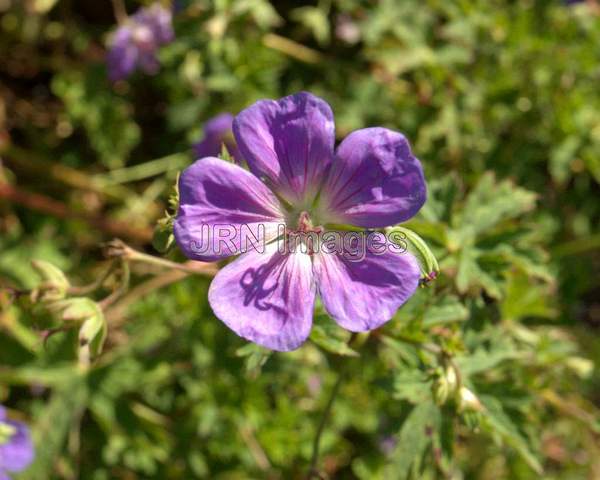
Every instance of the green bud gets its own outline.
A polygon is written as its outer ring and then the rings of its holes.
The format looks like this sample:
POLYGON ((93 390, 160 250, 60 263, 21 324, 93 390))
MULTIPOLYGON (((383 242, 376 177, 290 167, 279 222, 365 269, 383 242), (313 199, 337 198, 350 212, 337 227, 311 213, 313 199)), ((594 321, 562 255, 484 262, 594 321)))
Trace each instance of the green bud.
POLYGON ((401 226, 395 226, 387 229, 390 240, 403 247, 405 246, 407 250, 415 256, 419 264, 421 271, 421 284, 425 285, 436 278, 440 270, 437 260, 425 242, 421 237, 411 230, 401 226))
POLYGON ((168 202, 170 211, 175 212, 177 212, 179 207, 179 186, 180 172, 178 172, 176 178, 175 183, 173 187, 173 191, 170 196, 168 202))
POLYGON ((76 297, 53 302, 48 305, 48 309, 57 316, 59 320, 66 322, 81 323, 97 314, 100 307, 91 299, 84 297, 76 297))
POLYGON ((166 253, 173 247, 175 239, 173 233, 173 223, 171 217, 165 217, 159 220, 155 228, 152 243, 153 247, 160 253, 166 253))
POLYGON ((465 411, 462 415, 463 420, 469 429, 473 430, 478 430, 480 426, 483 419, 481 412, 471 411, 465 411))
POLYGON ((17 431, 15 427, 9 424, 1 422, 0 420, 0 445, 6 444, 13 436, 17 431))
POLYGON ((98 307, 96 314, 86 320, 82 325, 79 331, 79 357, 81 363, 88 363, 90 359, 94 359, 101 353, 107 333, 107 327, 105 319, 101 309, 98 307))
POLYGON ((577 374, 581 378, 588 378, 592 375, 594 368, 594 363, 590 360, 585 358, 579 357, 574 356, 567 359, 565 363, 567 367, 577 374))
POLYGON ((173 191, 168 200, 169 208, 165 213, 163 218, 159 219, 155 228, 152 243, 154 248, 161 253, 166 253, 175 245, 175 239, 173 233, 173 224, 175 217, 175 213, 169 213, 172 212, 177 212, 179 205, 179 191, 178 187, 179 181, 179 173, 178 175, 173 190, 173 191))
POLYGON ((82 297, 77 297, 54 302, 48 305, 48 309, 61 321, 77 325, 80 325, 78 339, 78 343, 80 363, 87 364, 101 353, 107 332, 107 327, 105 318, 101 307, 94 301, 88 298, 82 297))
POLYGON ((63 299, 66 295, 69 288, 70 284, 63 272, 51 263, 41 260, 32 260, 32 266, 41 278, 41 282, 31 293, 31 299, 33 303, 42 302, 50 302, 63 299))
POLYGON ((441 406, 445 404, 448 399, 449 395, 449 388, 447 380, 443 374, 436 373, 432 385, 432 394, 435 401, 437 405, 441 406))
POLYGON ((449 387, 453 392, 458 386, 458 380, 455 368, 451 366, 447 366, 445 370, 445 376, 449 385, 449 387))
POLYGON ((432 386, 432 392, 434 399, 438 405, 442 405, 452 398, 456 398, 458 385, 458 379, 455 370, 450 365, 445 368, 437 368, 434 374, 434 378, 432 386))
MULTIPOLYGON (((221 152, 219 156, 221 159, 231 163, 235 163, 235 160, 230 153, 227 148, 225 142, 223 142, 221 146, 221 152)), ((230 136, 229 141, 235 141, 233 138, 233 134, 229 133, 231 134, 227 134, 230 136)))

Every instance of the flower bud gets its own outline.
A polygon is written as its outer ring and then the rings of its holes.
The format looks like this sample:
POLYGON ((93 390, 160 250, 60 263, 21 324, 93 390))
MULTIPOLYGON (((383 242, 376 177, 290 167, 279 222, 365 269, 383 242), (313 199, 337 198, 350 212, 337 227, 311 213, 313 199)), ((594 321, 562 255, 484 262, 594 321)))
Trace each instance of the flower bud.
POLYGON ((48 306, 49 310, 57 316, 62 321, 80 325, 78 339, 79 345, 80 360, 84 363, 89 363, 89 361, 101 353, 107 331, 106 321, 101 308, 97 303, 88 298, 71 298, 64 300, 54 302, 48 306))
POLYGON ((436 375, 433 381, 432 386, 432 394, 435 401, 437 405, 441 406, 445 404, 448 399, 449 393, 449 388, 448 383, 444 375, 436 375))
POLYGON ((432 392, 434 399, 439 406, 443 405, 450 399, 457 396, 458 380, 455 370, 450 366, 448 366, 444 369, 438 367, 434 373, 434 380, 432 386, 432 392))
POLYGON ((70 286, 70 283, 62 271, 51 263, 41 260, 32 260, 32 266, 41 278, 41 282, 31 293, 31 298, 32 302, 51 302, 64 299, 70 286))
POLYGON ((421 285, 425 285, 436 278, 439 272, 439 266, 435 257, 423 239, 413 231, 404 227, 399 226, 395 226, 388 229, 388 233, 390 240, 402 246, 406 245, 407 250, 415 256, 419 264, 421 271, 421 285))
POLYGON ((565 363, 567 367, 577 374, 582 379, 589 378, 592 374, 594 370, 594 363, 590 360, 585 358, 579 357, 574 356, 567 359, 565 363))
POLYGON ((175 240, 173 232, 173 224, 171 218, 165 217, 157 222, 154 232, 152 242, 153 247, 160 253, 166 253, 173 247, 175 240))
POLYGON ((163 218, 159 219, 155 228, 152 243, 154 248, 159 252, 165 254, 175 245, 175 240, 173 230, 174 215, 169 212, 177 212, 179 207, 179 192, 178 188, 179 178, 179 174, 178 176, 173 191, 168 200, 169 208, 165 213, 163 218))
POLYGON ((462 414, 462 418, 469 429, 474 430, 478 430, 480 426, 482 419, 482 413, 473 411, 466 411, 462 414))
POLYGON ((459 391, 458 400, 458 404, 459 410, 467 412, 482 412, 484 409, 484 407, 476 395, 472 391, 467 388, 463 386, 459 391))
POLYGON ((88 318, 82 325, 79 331, 79 357, 81 363, 88 363, 90 359, 97 357, 101 352, 106 338, 107 330, 106 322, 101 310, 98 307, 98 312, 93 316, 88 318))
POLYGON ((66 322, 82 323, 87 319, 97 314, 98 306, 93 300, 85 297, 76 297, 53 302, 47 307, 51 312, 56 315, 59 320, 66 322))

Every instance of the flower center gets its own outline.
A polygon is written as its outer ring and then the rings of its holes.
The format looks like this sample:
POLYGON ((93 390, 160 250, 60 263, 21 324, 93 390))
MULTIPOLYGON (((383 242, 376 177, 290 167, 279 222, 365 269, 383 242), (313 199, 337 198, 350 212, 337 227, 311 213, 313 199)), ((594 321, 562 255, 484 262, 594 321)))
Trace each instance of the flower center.
POLYGON ((313 220, 307 211, 302 211, 298 214, 293 214, 291 219, 288 220, 284 238, 288 250, 293 252, 300 251, 313 255, 318 246, 321 235, 324 231, 324 227, 319 225, 316 226, 313 220), (297 219, 296 223, 292 219, 297 219))
POLYGON ((0 445, 7 444, 16 432, 16 428, 11 425, 6 423, 0 422, 0 445))
POLYGON ((142 50, 154 50, 154 41, 153 34, 150 28, 144 25, 135 25, 132 30, 132 36, 133 40, 138 47, 142 50))
POLYGON ((307 211, 301 211, 299 215, 297 223, 295 228, 288 227, 287 229, 289 232, 300 233, 322 233, 324 229, 322 226, 315 226, 313 221, 307 211))

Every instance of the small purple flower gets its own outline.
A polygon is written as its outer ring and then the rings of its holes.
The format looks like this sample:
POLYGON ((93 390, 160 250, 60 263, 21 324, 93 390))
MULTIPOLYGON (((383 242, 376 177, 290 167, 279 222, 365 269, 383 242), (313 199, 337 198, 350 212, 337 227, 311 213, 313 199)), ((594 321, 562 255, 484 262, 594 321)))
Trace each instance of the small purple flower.
POLYGON ((336 18, 335 33, 336 37, 348 44, 354 44, 361 40, 361 31, 358 25, 349 14, 345 13, 340 13, 336 18))
POLYGON ((391 456, 397 445, 397 440, 395 436, 391 435, 387 435, 379 438, 379 448, 385 456, 391 456))
POLYGON ((227 150, 237 163, 240 164, 242 158, 237 146, 232 130, 232 126, 234 117, 229 113, 222 113, 206 121, 204 128, 204 139, 193 146, 194 151, 198 158, 211 157, 216 157, 221 153, 222 145, 226 146, 227 150))
POLYGON ((160 46, 171 42, 174 38, 174 33, 172 27, 172 12, 157 3, 141 9, 116 30, 107 55, 107 62, 110 81, 116 81, 125 79, 137 68, 149 74, 155 74, 158 70, 160 65, 156 56, 156 52, 160 46))
POLYGON ((34 456, 34 448, 30 437, 29 428, 21 422, 6 419, 6 411, 4 407, 0 406, 0 480, 10 480, 9 473, 15 473, 20 472, 27 468, 33 460, 34 456))
POLYGON ((367 128, 353 132, 334 150, 334 123, 332 110, 326 102, 310 93, 303 92, 277 100, 262 100, 244 110, 233 121, 233 131, 238 147, 250 170, 212 157, 200 159, 183 172, 179 180, 180 205, 174 228, 175 238, 186 257, 203 261, 214 261, 242 253, 240 257, 220 270, 209 287, 209 302, 216 316, 241 337, 273 350, 286 351, 298 348, 310 334, 317 292, 327 313, 343 328, 355 332, 372 330, 390 320, 398 308, 410 298, 419 285, 420 268, 414 256, 391 249, 391 241, 382 234, 384 250, 368 246, 359 262, 337 251, 281 250, 281 224, 286 232, 309 233, 324 237, 328 233, 339 233, 341 225, 355 229, 381 229, 407 220, 417 213, 426 200, 426 186, 420 162, 412 155, 408 141, 402 134, 383 128, 367 128), (225 245, 215 235, 206 237, 206 231, 228 226, 230 235, 225 245), (259 248, 246 248, 244 230, 258 239, 259 248))

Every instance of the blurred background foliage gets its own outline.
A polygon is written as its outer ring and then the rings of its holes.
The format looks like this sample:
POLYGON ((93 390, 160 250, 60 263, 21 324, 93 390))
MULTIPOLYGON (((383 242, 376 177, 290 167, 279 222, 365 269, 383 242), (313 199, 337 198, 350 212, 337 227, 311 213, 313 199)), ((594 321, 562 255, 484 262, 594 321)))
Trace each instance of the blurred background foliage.
MULTIPOLYGON (((112 2, 92 0, 0 0, 0 282, 5 288, 0 294, 0 401, 32 426, 39 456, 20 479, 286 479, 306 477, 318 423, 339 370, 345 375, 322 439, 319 467, 324 478, 359 479, 600 479, 600 296, 599 271, 600 91, 600 7, 597 3, 532 0, 323 0, 305 3, 259 0, 177 1, 174 10, 175 41, 159 50, 161 69, 155 77, 137 73, 127 81, 108 83, 105 64, 106 42, 116 26, 112 2), (178 172, 193 160, 190 145, 202 137, 202 124, 217 112, 237 112, 259 98, 275 98, 306 89, 328 100, 335 113, 338 140, 356 128, 380 125, 405 132, 425 168, 431 197, 422 212, 407 225, 426 239, 440 260, 441 276, 416 294, 387 326, 348 345, 348 336, 318 311, 311 341, 294 353, 272 355, 239 339, 212 315, 205 299, 210 276, 148 262, 153 227, 165 211, 178 172), (70 294, 92 298, 69 311, 71 318, 91 320, 92 336, 108 325, 103 351, 86 351, 97 359, 86 369, 72 330, 49 335, 68 315, 61 306, 51 315, 14 291, 44 286, 30 260, 47 260, 65 272, 72 287, 101 282, 89 289, 69 287, 70 294), (136 249, 128 262, 105 259, 99 246, 117 236, 136 249)), ((145 3, 126 1, 129 14, 145 3)), ((170 260, 184 261, 175 251, 170 260)))

